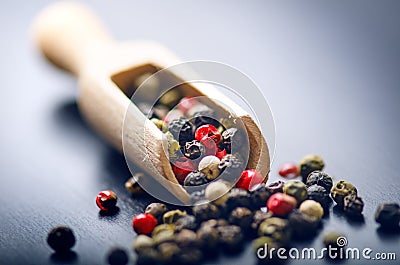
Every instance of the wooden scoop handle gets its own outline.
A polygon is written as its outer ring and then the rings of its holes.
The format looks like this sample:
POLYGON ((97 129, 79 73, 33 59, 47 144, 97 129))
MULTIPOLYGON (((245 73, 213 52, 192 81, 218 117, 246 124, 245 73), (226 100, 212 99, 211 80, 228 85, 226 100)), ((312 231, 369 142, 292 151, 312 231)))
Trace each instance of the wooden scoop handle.
POLYGON ((91 56, 99 55, 100 50, 112 42, 112 39, 96 16, 79 4, 72 2, 61 2, 52 5, 44 9, 38 17, 34 24, 34 35, 39 46, 46 57, 56 65, 61 68, 71 72, 78 77, 84 68, 85 62, 90 61, 91 56))

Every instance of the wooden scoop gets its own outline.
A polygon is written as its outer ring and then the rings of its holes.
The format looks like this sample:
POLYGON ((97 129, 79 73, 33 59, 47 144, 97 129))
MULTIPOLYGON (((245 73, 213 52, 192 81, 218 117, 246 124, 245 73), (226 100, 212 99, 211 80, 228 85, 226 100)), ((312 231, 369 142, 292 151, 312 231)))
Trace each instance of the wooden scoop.
MULTIPOLYGON (((179 201, 185 203, 189 203, 189 195, 177 181, 175 177, 162 144, 163 134, 152 122, 146 122, 147 117, 134 105, 126 94, 127 85, 140 75, 147 72, 153 72, 180 63, 176 56, 157 43, 148 41, 116 42, 109 35, 96 17, 85 7, 80 4, 68 2, 61 2, 52 5, 43 10, 36 19, 34 26, 34 34, 39 47, 47 58, 53 63, 77 76, 79 81, 79 91, 78 106, 85 119, 94 127, 96 131, 112 144, 117 149, 124 152, 127 158, 141 167, 150 176, 173 194, 179 201), (128 128, 123 129, 124 123, 128 128)), ((246 127, 249 138, 250 152, 247 168, 254 168, 267 177, 269 172, 270 162, 268 147, 258 127, 248 113, 217 90, 210 90, 195 84, 189 84, 191 95, 200 95, 212 98, 217 98, 232 108, 246 127)), ((210 100, 215 107, 222 108, 220 105, 210 100)))

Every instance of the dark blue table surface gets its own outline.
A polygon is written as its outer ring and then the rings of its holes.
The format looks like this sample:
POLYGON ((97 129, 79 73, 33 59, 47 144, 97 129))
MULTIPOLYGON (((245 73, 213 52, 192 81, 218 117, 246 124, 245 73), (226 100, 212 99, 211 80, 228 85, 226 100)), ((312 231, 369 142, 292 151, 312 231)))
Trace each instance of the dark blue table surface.
MULTIPOLYGON (((201 59, 218 61, 232 65, 249 75, 261 87, 269 102, 276 121, 276 151, 272 166, 270 181, 279 179, 276 172, 279 165, 287 161, 298 161, 304 154, 317 153, 323 156, 327 164, 326 171, 338 180, 347 179, 356 185, 365 203, 364 222, 353 222, 337 211, 332 211, 329 218, 324 220, 324 231, 333 230, 342 231, 348 238, 349 246, 361 248, 369 247, 376 252, 396 252, 399 257, 400 235, 382 233, 372 217, 376 208, 381 201, 400 202, 399 160, 400 72, 400 4, 396 1, 256 1, 252 2, 210 1, 193 2, 163 1, 142 2, 136 1, 93 1, 86 1, 97 12, 118 39, 152 39, 163 44, 185 60, 201 59)), ((123 184, 130 175, 123 157, 104 142, 84 123, 76 108, 77 84, 74 78, 54 68, 43 59, 33 44, 30 28, 34 15, 50 1, 7 1, 0 4, 0 31, 2 35, 0 43, 0 111, 1 136, 0 141, 0 264, 105 264, 105 254, 112 246, 121 246, 129 250, 135 235, 130 226, 132 216, 141 211, 151 198, 133 198, 123 189, 123 184), (68 261, 59 260, 46 245, 45 239, 49 228, 59 224, 72 226, 78 238, 74 256, 68 261), (109 217, 100 215, 94 201, 97 192, 103 189, 114 189, 120 197, 119 214, 109 217)), ((248 247, 244 252, 234 257, 224 256, 207 264, 255 264, 255 258, 248 247)), ((321 249, 321 235, 309 242, 293 243, 298 247, 311 246, 321 249)), ((347 264, 366 264, 374 261, 348 260, 347 264)), ((289 261, 294 264, 328 262, 327 261, 289 261)), ((398 264, 385 260, 382 264, 398 264)))

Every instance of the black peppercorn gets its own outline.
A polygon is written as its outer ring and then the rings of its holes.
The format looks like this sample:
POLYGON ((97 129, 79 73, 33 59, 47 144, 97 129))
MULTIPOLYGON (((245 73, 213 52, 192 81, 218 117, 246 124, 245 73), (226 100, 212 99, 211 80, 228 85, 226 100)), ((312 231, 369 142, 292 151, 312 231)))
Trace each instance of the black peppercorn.
POLYGON ((321 186, 325 189, 328 194, 330 190, 331 190, 333 186, 333 182, 332 177, 325 173, 320 171, 314 171, 308 175, 306 182, 306 184, 308 187, 312 185, 317 185, 321 186))
POLYGON ((303 182, 306 182, 308 175, 312 172, 317 170, 321 171, 324 167, 325 165, 323 160, 320 156, 316 155, 307 155, 301 160, 299 164, 299 168, 300 174, 302 177, 303 182))
POLYGON ((253 219, 253 215, 251 211, 247 208, 243 207, 238 207, 234 209, 233 209, 228 219, 228 221, 232 224, 236 225, 240 227, 244 230, 248 230, 250 227, 253 219))
POLYGON ((188 142, 194 140, 194 130, 193 126, 186 118, 182 117, 171 121, 169 125, 168 126, 168 131, 173 135, 175 139, 178 139, 179 145, 184 146, 186 142, 188 142))
POLYGON ((207 251, 213 253, 217 251, 216 247, 218 243, 219 235, 219 234, 215 227, 204 225, 205 226, 202 225, 197 231, 197 236, 198 238, 201 242, 203 249, 207 251))
POLYGON ((204 200, 197 202, 195 206, 193 207, 192 211, 197 220, 202 221, 210 219, 218 218, 220 216, 220 212, 217 206, 216 206, 207 200, 204 200))
POLYGON ((375 218, 376 222, 380 224, 383 228, 394 228, 398 227, 400 219, 400 208, 399 204, 395 203, 385 203, 379 205, 375 214, 375 218))
POLYGON ((254 212, 253 219, 251 225, 252 230, 256 232, 258 231, 259 227, 260 224, 267 219, 273 217, 273 214, 270 212, 266 212, 259 210, 258 210, 254 212))
POLYGON ((201 186, 208 183, 209 181, 204 173, 197 171, 195 171, 188 174, 185 179, 184 184, 186 190, 191 193, 199 190, 203 190, 205 187, 206 186, 201 186))
POLYGON ((243 207, 250 208, 251 206, 251 198, 249 192, 245 190, 237 188, 233 188, 228 194, 228 195, 227 199, 225 203, 227 211, 231 211, 233 209, 237 207, 243 207))
POLYGON ((312 185, 307 188, 308 199, 313 200, 319 202, 324 209, 327 209, 331 203, 332 201, 330 197, 329 196, 329 192, 323 187, 316 184, 312 185))
POLYGON ((357 190, 355 186, 350 183, 346 181, 340 181, 334 185, 331 190, 331 195, 333 199, 337 204, 339 207, 343 207, 344 203, 344 197, 346 197, 348 195, 353 194, 357 195, 357 190))
POLYGON ((266 187, 272 194, 277 193, 283 193, 283 187, 285 183, 282 181, 278 181, 274 182, 266 186, 266 187))
POLYGON ((241 157, 237 154, 228 154, 222 158, 220 163, 218 167, 219 168, 221 173, 220 178, 231 183, 236 183, 245 167, 245 166, 241 157))
POLYGON ((140 180, 144 176, 143 173, 137 173, 135 174, 125 182, 125 186, 126 190, 127 190, 133 194, 140 194, 145 193, 139 184, 140 180))
POLYGON ((125 250, 124 250, 120 248, 114 248, 108 253, 107 260, 109 265, 124 265, 128 264, 129 260, 129 257, 125 250))
POLYGON ((190 194, 190 201, 193 205, 194 204, 199 201, 205 199, 205 190, 203 189, 195 191, 191 193, 190 194))
POLYGON ((178 256, 178 263, 181 264, 194 265, 199 264, 203 257, 203 254, 199 249, 195 248, 183 248, 185 249, 181 249, 180 253, 178 256))
POLYGON ((258 234, 260 236, 267 236, 273 238, 275 242, 279 242, 279 244, 285 245, 290 241, 291 235, 291 231, 289 223, 289 221, 285 219, 274 217, 267 219, 261 223, 259 227, 258 234))
POLYGON ((75 244, 75 237, 73 232, 69 227, 63 226, 52 228, 47 237, 47 242, 51 248, 57 252, 65 252, 70 250, 75 244))
POLYGON ((202 110, 194 113, 192 118, 191 121, 195 124, 196 128, 197 128, 203 125, 212 125, 216 128, 217 128, 221 125, 220 124, 215 118, 214 119, 215 115, 213 110, 208 108, 209 109, 202 110))
POLYGON ((137 262, 137 264, 141 265, 156 264, 157 264, 162 261, 160 257, 160 255, 159 251, 155 248, 150 248, 145 251, 138 253, 137 262))
POLYGON ((230 225, 228 226, 221 226, 217 227, 217 230, 219 234, 219 241, 221 244, 224 250, 231 251, 237 250, 241 248, 242 247, 243 235, 240 227, 235 225, 230 225))
POLYGON ((161 262, 165 264, 174 262, 180 254, 181 250, 177 244, 173 242, 164 242, 157 246, 157 251, 159 255, 159 259, 161 262))
POLYGON ((183 152, 185 157, 189 158, 189 159, 193 160, 197 159, 206 153, 205 147, 203 144, 196 140, 192 140, 194 141, 187 142, 185 143, 183 152))
POLYGON ((175 223, 175 230, 179 232, 180 231, 184 229, 187 229, 195 231, 198 227, 198 224, 195 217, 192 215, 187 215, 178 219, 175 223))
POLYGON ((364 203, 362 199, 356 195, 354 194, 350 194, 344 198, 344 212, 349 215, 352 216, 357 216, 361 215, 364 207, 364 203))
MULTIPOLYGON (((226 129, 222 134, 222 139, 221 144, 224 150, 225 149, 229 155, 230 153, 231 155, 232 147, 232 143, 236 143, 238 146, 242 144, 243 142, 243 133, 241 132, 236 128, 228 128, 230 129, 226 129)), ((238 149, 237 146, 235 150, 238 151, 239 147, 238 149)))
POLYGON ((253 209, 257 209, 261 207, 265 207, 266 203, 271 195, 272 195, 272 192, 266 187, 264 183, 260 184, 258 184, 251 187, 250 190, 250 194, 251 198, 252 206, 253 209))
POLYGON ((195 248, 199 247, 199 241, 197 240, 197 236, 195 232, 191 230, 185 229, 183 229, 183 230, 176 234, 175 239, 176 244, 181 248, 195 248))
POLYGON ((162 223, 163 219, 162 220, 163 216, 168 210, 165 204, 161 203, 152 203, 148 205, 145 210, 145 213, 153 215, 157 220, 159 224, 162 223))
POLYGON ((288 218, 292 231, 292 235, 295 237, 302 239, 309 238, 315 235, 318 227, 319 225, 319 220, 318 218, 308 214, 295 210, 290 214, 288 218))

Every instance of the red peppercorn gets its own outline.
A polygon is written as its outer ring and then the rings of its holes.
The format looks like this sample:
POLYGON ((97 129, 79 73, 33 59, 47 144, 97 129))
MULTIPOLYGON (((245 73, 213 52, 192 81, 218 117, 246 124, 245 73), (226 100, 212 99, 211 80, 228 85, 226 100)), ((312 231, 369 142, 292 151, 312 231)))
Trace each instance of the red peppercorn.
POLYGON ((198 104, 198 102, 195 98, 191 97, 183 97, 180 101, 177 107, 185 115, 187 114, 188 110, 192 109, 194 106, 198 104))
POLYGON ((224 157, 225 157, 227 153, 225 149, 221 150, 218 148, 218 149, 215 156, 219 158, 220 160, 224 157))
POLYGON ((212 125, 208 124, 206 125, 201 126, 196 130, 195 135, 195 139, 199 141, 203 140, 205 138, 210 138, 217 144, 219 143, 222 137, 220 133, 217 128, 212 125))
POLYGON ((117 195, 112 191, 110 190, 104 190, 106 191, 102 191, 97 195, 96 199, 96 203, 100 210, 105 211, 111 210, 111 209, 115 207, 118 199, 117 195))
POLYGON ((135 216, 134 217, 132 221, 132 225, 134 230, 137 234, 144 234, 148 235, 151 234, 154 229, 157 225, 158 224, 157 220, 153 215, 145 213, 142 213, 135 216))
POLYGON ((217 151, 217 146, 215 142, 210 138, 208 137, 204 137, 200 142, 204 145, 205 149, 205 154, 206 156, 211 155, 215 156, 217 151))
POLYGON ((263 182, 264 179, 260 173, 255 170, 251 169, 249 170, 244 170, 241 175, 237 183, 236 182, 236 187, 239 188, 249 191, 252 187, 263 182))
POLYGON ((176 178, 181 185, 183 185, 185 179, 188 174, 192 172, 196 169, 196 164, 191 160, 185 157, 183 157, 178 160, 171 163, 172 169, 172 170, 174 173, 176 178))
POLYGON ((282 165, 281 165, 278 172, 280 176, 287 178, 294 178, 298 176, 299 176, 299 172, 298 167, 295 163, 286 163, 282 165))
POLYGON ((268 210, 272 212, 273 214, 281 216, 284 216, 288 214, 296 208, 297 202, 295 198, 289 195, 281 193, 276 193, 271 196, 267 202, 267 206, 268 210))

